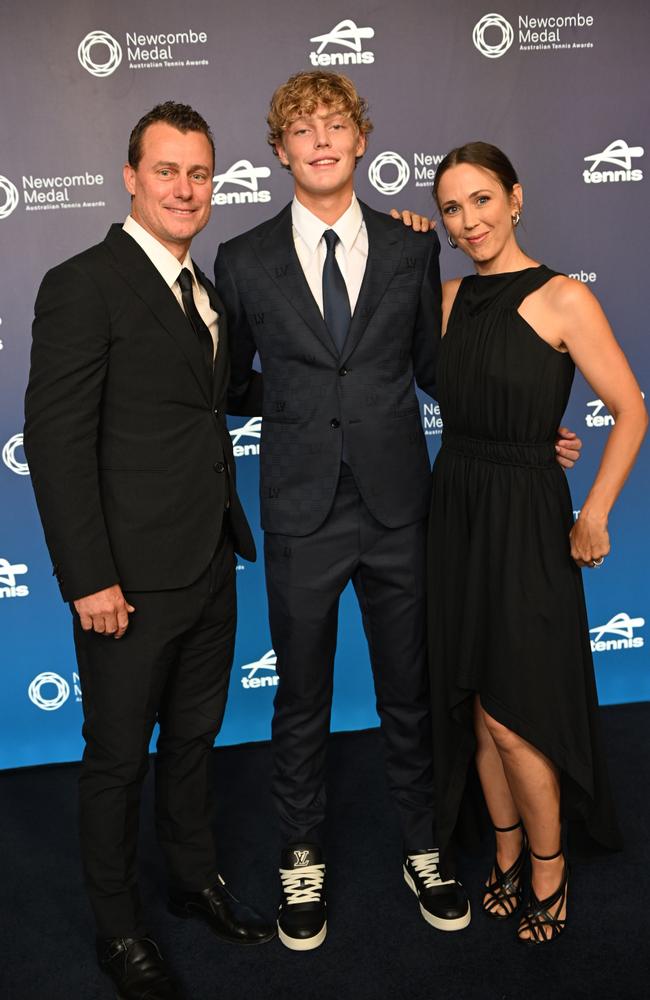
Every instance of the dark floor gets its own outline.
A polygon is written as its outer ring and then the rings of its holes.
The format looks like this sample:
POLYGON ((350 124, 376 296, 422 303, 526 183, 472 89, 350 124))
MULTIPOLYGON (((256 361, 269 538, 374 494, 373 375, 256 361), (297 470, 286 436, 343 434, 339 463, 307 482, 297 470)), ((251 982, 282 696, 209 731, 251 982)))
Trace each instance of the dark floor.
MULTIPOLYGON (((462 877, 472 896, 475 917, 467 931, 445 934, 433 930, 420 918, 416 901, 402 881, 399 834, 383 777, 380 741, 376 730, 332 737, 330 754, 330 828, 328 845, 329 933, 323 948, 302 955, 287 951, 277 941, 252 949, 223 944, 194 922, 175 920, 165 909, 163 876, 152 828, 151 784, 147 783, 142 833, 142 885, 150 916, 151 930, 183 983, 188 1000, 277 1000, 543 1000, 648 1000, 650 996, 650 918, 649 914, 650 826, 650 703, 602 709, 603 722, 626 848, 623 854, 572 866, 570 925, 563 938, 548 947, 529 949, 514 940, 514 924, 488 921, 475 904, 490 859, 462 858, 462 877)), ((92 926, 78 871, 76 828, 76 764, 0 773, 0 1000, 111 1000, 114 993, 94 965, 92 926)), ((215 751, 222 869, 233 891, 271 915, 275 906, 277 853, 268 783, 269 747, 260 744, 215 751)))

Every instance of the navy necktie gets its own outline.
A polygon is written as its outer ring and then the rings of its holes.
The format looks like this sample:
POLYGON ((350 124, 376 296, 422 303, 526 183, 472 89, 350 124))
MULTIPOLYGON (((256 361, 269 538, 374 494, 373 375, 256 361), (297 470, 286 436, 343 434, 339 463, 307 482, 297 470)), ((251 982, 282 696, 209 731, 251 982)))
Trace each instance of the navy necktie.
POLYGON ((214 345, 211 333, 199 313, 194 300, 193 291, 193 281, 191 272, 187 268, 183 268, 177 280, 181 289, 181 295, 185 313, 198 338, 206 364, 211 372, 213 368, 214 345))
POLYGON ((323 293, 323 308, 324 320, 340 356, 342 352, 349 328, 351 319, 350 303, 344 279, 336 260, 335 248, 339 238, 333 229, 325 230, 323 235, 327 248, 327 255, 324 263, 322 279, 323 293))

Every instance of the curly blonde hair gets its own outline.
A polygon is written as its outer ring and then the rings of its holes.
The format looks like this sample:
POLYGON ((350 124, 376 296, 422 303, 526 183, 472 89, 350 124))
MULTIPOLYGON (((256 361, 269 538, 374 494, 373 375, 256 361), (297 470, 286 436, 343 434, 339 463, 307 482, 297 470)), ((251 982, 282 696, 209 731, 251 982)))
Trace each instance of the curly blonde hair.
POLYGON ((342 74, 326 71, 317 70, 300 72, 295 74, 275 91, 271 100, 267 121, 269 128, 267 140, 277 157, 276 145, 282 142, 283 133, 296 119, 314 114, 316 107, 320 104, 351 119, 361 136, 367 137, 374 127, 367 114, 368 104, 366 100, 359 96, 354 85, 350 79, 342 74))

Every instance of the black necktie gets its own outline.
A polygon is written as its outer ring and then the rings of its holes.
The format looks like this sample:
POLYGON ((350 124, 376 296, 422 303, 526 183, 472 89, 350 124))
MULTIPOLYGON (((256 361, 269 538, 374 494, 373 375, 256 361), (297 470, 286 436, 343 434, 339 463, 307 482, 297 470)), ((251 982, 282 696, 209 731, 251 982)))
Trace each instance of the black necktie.
POLYGON ((328 229, 323 234, 327 248, 327 255, 324 263, 322 280, 323 292, 323 311, 325 323, 331 335, 340 356, 342 352, 349 328, 351 319, 350 303, 345 282, 335 257, 335 247, 339 240, 334 230, 328 229))
POLYGON ((201 317, 195 303, 193 293, 193 281, 191 272, 187 268, 183 268, 177 280, 181 289, 182 300, 185 313, 198 338, 205 361, 211 372, 213 367, 214 347, 212 336, 207 326, 201 317))

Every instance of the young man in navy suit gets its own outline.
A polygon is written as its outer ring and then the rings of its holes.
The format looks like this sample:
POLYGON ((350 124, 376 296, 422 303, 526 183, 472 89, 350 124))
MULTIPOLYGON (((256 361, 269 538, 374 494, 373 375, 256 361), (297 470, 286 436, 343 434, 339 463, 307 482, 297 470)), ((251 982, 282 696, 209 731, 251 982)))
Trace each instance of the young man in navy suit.
POLYGON ((225 306, 230 332, 233 400, 249 391, 254 355, 259 352, 263 376, 263 423, 260 494, 271 633, 279 677, 272 728, 274 759, 273 789, 283 840, 280 869, 282 896, 278 925, 280 940, 293 950, 310 950, 324 942, 327 926, 322 830, 325 813, 324 765, 330 716, 339 597, 350 579, 356 590, 369 647, 390 786, 402 825, 404 878, 417 897, 423 919, 440 930, 458 930, 470 923, 470 902, 450 867, 443 871, 435 844, 425 631, 425 521, 429 504, 430 467, 414 384, 433 396, 440 327, 439 241, 435 232, 419 233, 361 203, 354 194, 354 172, 372 128, 365 104, 349 79, 333 72, 298 72, 273 94, 268 120, 270 145, 294 179, 294 199, 276 217, 220 247, 215 266, 216 286, 225 306))
POLYGON ((180 993, 148 930, 137 887, 136 855, 141 785, 148 766, 149 743, 156 721, 160 726, 156 763, 156 824, 170 883, 170 909, 179 916, 200 918, 221 938, 252 944, 271 939, 275 929, 229 894, 220 875, 211 822, 210 755, 224 712, 233 653, 236 614, 234 551, 254 560, 255 546, 236 492, 232 448, 224 413, 230 366, 225 311, 211 284, 191 261, 191 239, 209 222, 215 147, 206 121, 188 106, 167 101, 144 116, 133 129, 123 178, 132 203, 126 223, 113 225, 104 241, 54 268, 44 277, 36 303, 30 378, 26 399, 25 447, 48 546, 64 600, 70 602, 83 696, 85 748, 80 780, 81 845, 85 879, 96 921, 99 964, 114 981, 122 1000, 175 1000, 180 993))

